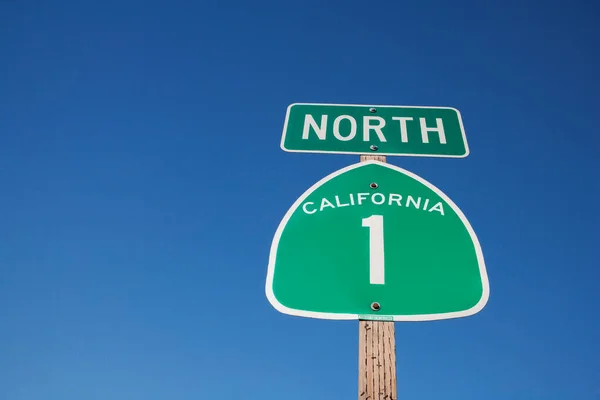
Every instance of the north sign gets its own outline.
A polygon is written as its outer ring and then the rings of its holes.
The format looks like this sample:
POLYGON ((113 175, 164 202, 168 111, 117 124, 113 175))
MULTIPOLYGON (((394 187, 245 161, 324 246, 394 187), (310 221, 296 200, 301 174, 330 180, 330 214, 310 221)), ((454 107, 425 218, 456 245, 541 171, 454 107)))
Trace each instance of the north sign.
POLYGON ((281 141, 281 147, 284 151, 293 152, 355 154, 371 153, 380 155, 401 156, 419 156, 461 158, 470 154, 460 112, 455 108, 441 107, 387 106, 296 103, 288 106, 281 141))
POLYGON ((481 310, 489 298, 489 285, 482 250, 472 227, 460 209, 440 190, 419 176, 393 165, 374 161, 367 161, 348 166, 327 176, 306 191, 292 206, 282 220, 273 238, 269 259, 266 287, 266 295, 272 305, 282 313, 299 316, 329 319, 376 319, 402 321, 418 321, 444 319, 469 316, 481 310))

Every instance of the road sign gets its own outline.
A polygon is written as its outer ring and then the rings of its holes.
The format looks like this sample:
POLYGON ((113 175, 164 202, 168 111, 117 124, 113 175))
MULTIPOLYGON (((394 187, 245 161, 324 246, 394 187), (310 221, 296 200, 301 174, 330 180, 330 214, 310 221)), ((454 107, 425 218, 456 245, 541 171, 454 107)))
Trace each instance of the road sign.
POLYGON ((279 225, 272 243, 267 274, 266 293, 271 304, 279 311, 290 315, 329 319, 374 319, 404 321, 421 321, 465 317, 476 313, 484 307, 490 294, 482 250, 473 229, 459 208, 440 190, 417 175, 395 166, 376 161, 367 161, 346 167, 327 176, 310 188, 293 204, 279 225))
POLYGON ((448 107, 381 106, 295 103, 290 105, 287 110, 280 148, 289 152, 356 154, 366 154, 371 153, 380 155, 446 157, 451 158, 462 158, 470 154, 460 113, 457 109, 448 107))

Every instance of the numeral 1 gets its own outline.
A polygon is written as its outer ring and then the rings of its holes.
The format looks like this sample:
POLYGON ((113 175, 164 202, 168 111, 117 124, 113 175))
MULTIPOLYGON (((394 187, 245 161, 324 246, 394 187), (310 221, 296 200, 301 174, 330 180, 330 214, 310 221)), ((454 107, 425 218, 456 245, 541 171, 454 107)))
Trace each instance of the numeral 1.
POLYGON ((385 284, 384 252, 383 215, 373 215, 362 219, 362 227, 369 227, 369 241, 370 263, 370 284, 385 284))

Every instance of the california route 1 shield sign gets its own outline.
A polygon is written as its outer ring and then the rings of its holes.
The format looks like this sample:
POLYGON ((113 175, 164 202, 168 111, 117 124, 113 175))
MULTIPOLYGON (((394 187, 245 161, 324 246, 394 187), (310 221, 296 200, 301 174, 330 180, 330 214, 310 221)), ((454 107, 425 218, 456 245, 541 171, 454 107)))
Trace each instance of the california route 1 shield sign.
POLYGON ((489 298, 489 285, 481 247, 473 229, 461 210, 440 190, 419 176, 393 165, 374 161, 367 161, 348 166, 327 176, 307 190, 292 206, 282 220, 275 234, 270 251, 266 288, 267 299, 279 311, 289 315, 328 319, 373 319, 403 321, 421 321, 465 317, 480 312, 489 298))

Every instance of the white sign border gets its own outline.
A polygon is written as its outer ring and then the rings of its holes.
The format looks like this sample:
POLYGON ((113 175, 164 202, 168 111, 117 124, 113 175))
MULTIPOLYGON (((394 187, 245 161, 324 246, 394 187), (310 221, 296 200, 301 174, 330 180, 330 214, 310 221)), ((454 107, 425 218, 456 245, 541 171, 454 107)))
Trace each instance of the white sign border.
POLYGON ((447 109, 454 110, 457 114, 462 135, 465 147, 465 151, 464 155, 450 155, 428 154, 398 153, 385 153, 375 151, 369 154, 387 156, 435 157, 436 158, 466 158, 470 153, 470 151, 466 136, 461 114, 459 110, 453 107, 435 106, 414 106, 392 105, 375 105, 353 104, 318 103, 292 103, 287 108, 282 135, 280 143, 280 147, 283 151, 293 153, 335 154, 368 154, 364 151, 334 151, 312 150, 300 150, 286 149, 285 142, 291 108, 296 105, 319 106, 328 106, 337 107, 341 106, 358 107, 391 108, 414 108, 437 109, 447 109))
POLYGON ((290 218, 296 210, 311 193, 324 184, 337 176, 354 169, 374 164, 395 170, 418 181, 436 193, 453 209, 465 226, 474 244, 479 268, 483 291, 482 296, 477 304, 468 310, 446 313, 411 315, 392 315, 394 321, 427 321, 449 319, 471 316, 482 310, 488 302, 490 290, 487 272, 481 247, 478 239, 471 225, 463 213, 454 202, 437 187, 415 174, 394 165, 373 160, 353 164, 338 170, 321 179, 302 194, 290 208, 278 226, 271 245, 266 282, 266 296, 271 305, 278 311, 288 315, 321 319, 338 320, 359 320, 359 314, 317 312, 293 309, 285 306, 276 299, 273 290, 273 284, 276 256, 281 235, 290 218))

